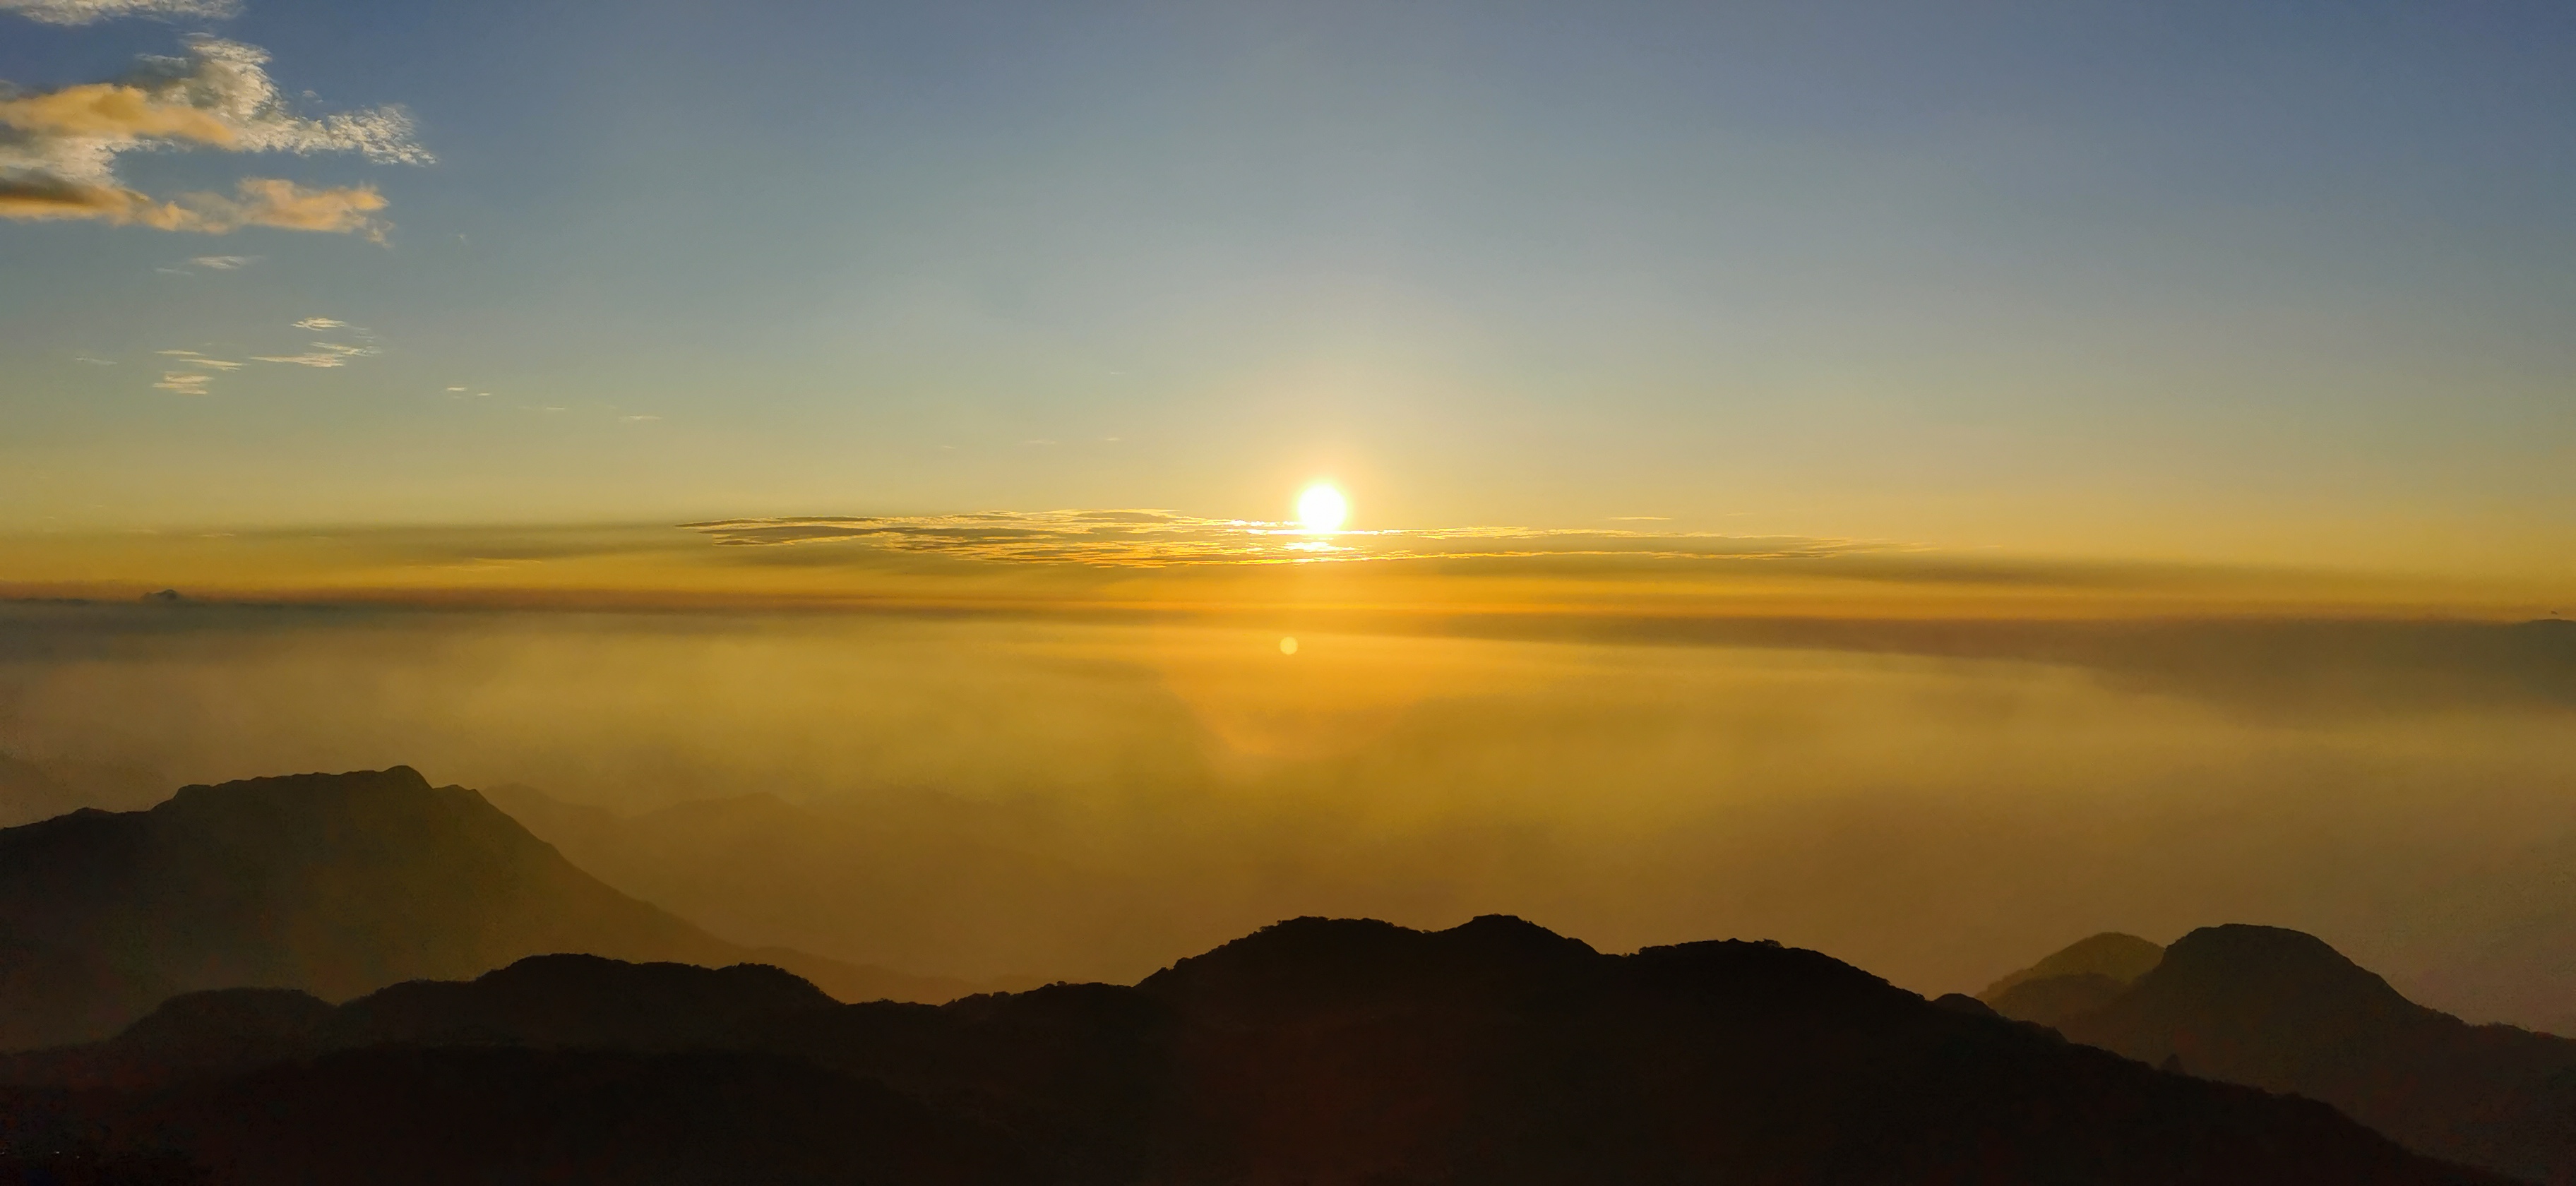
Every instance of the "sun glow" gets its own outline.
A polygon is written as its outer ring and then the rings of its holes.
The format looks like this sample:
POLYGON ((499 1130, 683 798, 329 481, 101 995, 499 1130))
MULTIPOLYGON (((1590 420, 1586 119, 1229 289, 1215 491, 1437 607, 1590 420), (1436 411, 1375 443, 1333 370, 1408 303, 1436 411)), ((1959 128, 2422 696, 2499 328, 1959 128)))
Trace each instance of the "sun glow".
POLYGON ((1347 517, 1348 503, 1344 495, 1328 483, 1316 483, 1306 488, 1298 497, 1296 506, 1297 516, 1307 532, 1321 534, 1338 530, 1347 517))

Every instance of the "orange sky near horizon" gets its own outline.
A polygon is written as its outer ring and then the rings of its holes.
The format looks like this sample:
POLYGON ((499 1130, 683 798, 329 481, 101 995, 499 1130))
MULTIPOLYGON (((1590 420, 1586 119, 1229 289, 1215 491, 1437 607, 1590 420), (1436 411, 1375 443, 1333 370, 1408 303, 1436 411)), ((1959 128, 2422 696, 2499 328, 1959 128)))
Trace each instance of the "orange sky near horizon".
POLYGON ((0 536, 0 597, 127 600, 167 588, 201 601, 585 609, 826 609, 1041 614, 1178 614, 1372 628, 1466 617, 1549 619, 2283 617, 2529 619, 2562 613, 2563 582, 2532 578, 2019 556, 1863 541, 1660 531, 1651 523, 1599 531, 1490 528, 1310 534, 1292 524, 1213 520, 1149 511, 731 520, 714 523, 153 533, 65 532, 0 536))

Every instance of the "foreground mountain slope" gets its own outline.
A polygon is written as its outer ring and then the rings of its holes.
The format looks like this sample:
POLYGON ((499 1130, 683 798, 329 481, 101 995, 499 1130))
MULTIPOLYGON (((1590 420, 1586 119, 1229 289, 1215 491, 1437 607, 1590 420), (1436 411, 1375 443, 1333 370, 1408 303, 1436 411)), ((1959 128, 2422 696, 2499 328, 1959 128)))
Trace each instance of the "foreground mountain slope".
POLYGON ((291 987, 336 1000, 407 979, 468 977, 532 954, 562 951, 718 965, 754 960, 788 965, 848 997, 938 995, 950 985, 781 951, 749 951, 602 884, 462 786, 434 787, 407 766, 382 771, 259 779, 184 789, 147 812, 84 811, 0 832, 0 947, 11 956, 0 978, 0 1049, 75 1041, 112 1032, 175 992, 234 986, 291 987))
POLYGON ((192 1080, 103 1109, 100 1095, 0 1091, 17 1140, 0 1157, 0 1181, 120 1183, 345 1184, 352 1186, 449 1186, 461 1182, 536 1182, 650 1186, 744 1182, 775 1186, 975 1186, 1038 1182, 1008 1137, 969 1117, 800 1059, 741 1051, 554 1050, 486 1045, 430 1048, 387 1046, 328 1053, 311 1061, 269 1065, 234 1077, 192 1080), (11 1177, 13 1160, 32 1168, 70 1163, 96 1176, 11 1177))
POLYGON ((182 999, 108 1045, 6 1060, 0 1111, 21 1117, 19 1148, 40 1152, 89 1140, 99 1158, 181 1156, 221 1181, 434 1182, 467 1180, 1052 1183, 2227 1183, 2462 1184, 2503 1181, 2413 1155, 2317 1103, 2166 1073, 2002 1019, 1937 1006, 1814 952, 1729 940, 1609 956, 1516 919, 1490 917, 1432 934, 1361 920, 1295 919, 1178 964, 1134 987, 1069 985, 927 1005, 833 1005, 772 972, 669 968, 547 956, 459 985, 404 985, 334 1008, 276 998, 182 999), (259 1032, 271 1048, 245 1058, 241 1037, 259 1032), (219 1068, 187 1053, 221 1048, 232 1061, 219 1068), (80 1077, 122 1054, 119 1077, 80 1077))
POLYGON ((2198 1083, 2059 1043, 2024 1027, 1941 1008, 1816 952, 1734 941, 1689 944, 1609 958, 1516 919, 1488 918, 1430 936, 1370 923, 1298 920, 1184 963, 1141 986, 1199 1020, 1180 1048, 1178 1108, 1193 1131, 1225 1134, 1194 1167, 1216 1180, 1408 1180, 1446 1172, 1463 1181, 1580 1181, 1592 1176, 1634 1181, 1890 1182, 1911 1181, 2377 1181, 2433 1172, 2323 1108, 2198 1083))
POLYGON ((2153 1063, 2172 1059, 2188 1073, 2323 1100, 2414 1149, 2540 1182, 2576 1184, 2576 1041, 2499 1025, 2475 1026, 2416 1004, 2312 935, 2278 928, 2229 924, 2197 930, 2172 944, 2161 963, 2108 1005, 2059 1023, 2067 1037, 2153 1063))

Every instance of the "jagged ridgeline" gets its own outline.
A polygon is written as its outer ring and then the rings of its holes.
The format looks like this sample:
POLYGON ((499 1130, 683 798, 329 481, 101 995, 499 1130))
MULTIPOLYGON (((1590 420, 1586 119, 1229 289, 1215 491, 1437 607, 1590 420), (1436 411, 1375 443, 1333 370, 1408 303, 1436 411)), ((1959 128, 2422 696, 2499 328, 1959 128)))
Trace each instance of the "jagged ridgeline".
MULTIPOLYGON (((1438 933, 1361 920, 1296 919, 1183 961, 1134 985, 1063 985, 928 1004, 852 998, 947 995, 948 986, 728 943, 592 880, 472 792, 395 770, 192 787, 148 812, 87 811, 0 833, 0 918, 13 944, 7 1017, 31 1051, 0 1057, 0 1180, 121 1182, 1114 1183, 2490 1183, 2504 1180, 2410 1151, 2321 1103, 2159 1070, 1955 997, 1932 1003, 1819 953, 1731 939, 1610 955, 1518 919, 1490 916, 1438 933)), ((2188 939, 2135 984, 2142 993, 2178 964, 2188 939)))
POLYGON ((1611 956, 1517 919, 1489 917, 1436 933, 1358 920, 1295 919, 1175 965, 1134 987, 1073 984, 931 1005, 840 1004, 776 969, 638 965, 577 956, 537 957, 469 982, 399 985, 336 1007, 297 992, 228 991, 181 998, 109 1043, 0 1059, 22 1151, 72 1150, 96 1163, 184 1169, 224 1182, 1268 1183, 1895 1182, 2495 1183, 2503 1180, 2414 1155, 2319 1104, 2161 1072, 1976 1008, 1936 1005, 1814 952, 1728 940, 1611 956))

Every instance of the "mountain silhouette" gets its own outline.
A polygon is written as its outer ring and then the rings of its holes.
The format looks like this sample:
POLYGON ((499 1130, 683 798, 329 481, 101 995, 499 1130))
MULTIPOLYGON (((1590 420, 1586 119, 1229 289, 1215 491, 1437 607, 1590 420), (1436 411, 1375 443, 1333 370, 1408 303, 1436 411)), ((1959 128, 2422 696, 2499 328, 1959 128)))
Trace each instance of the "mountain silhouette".
POLYGON ((2118 932, 2106 932, 2078 941, 2030 967, 1998 979, 1977 997, 2003 1016, 2055 1027, 2065 1019, 2105 1006, 2162 959, 2165 949, 2147 940, 2118 932))
MULTIPOLYGON (((2279 928, 2227 924, 2193 931, 2164 950, 2161 961, 2104 1003, 2051 1021, 2067 1038, 2198 1076, 2321 1100, 2417 1151, 2542 1183, 2576 1183, 2576 1042, 2501 1025, 2476 1026, 2418 1005, 2314 936, 2279 928)), ((1997 1009, 2012 1016, 2016 995, 2054 980, 2017 985, 1996 1000, 1997 1009)))
POLYGON ((2022 984, 2040 980, 2073 976, 2098 975, 2125 986, 2155 967, 2162 960, 2165 948, 2137 936, 2116 932, 2104 932, 2079 941, 2047 957, 2034 966, 2004 976, 1977 995, 1988 1002, 2022 984))
POLYGON ((966 989, 962 983, 855 966, 784 950, 743 948, 598 882, 467 788, 433 786, 410 769, 281 777, 186 788, 146 812, 80 811, 0 833, 0 1050, 54 1044, 111 1034, 175 993, 242 986, 294 988, 337 1000, 410 979, 469 977, 533 954, 568 952, 718 966, 750 962, 787 966, 845 999, 946 999, 966 989))
POLYGON ((420 1183, 463 1181, 1404 1184, 1467 1183, 2501 1183, 2499 1178, 2411 1154, 2321 1104, 2164 1072, 1975 1009, 1939 1006, 1815 952, 1727 940, 1608 955, 1518 919, 1493 916, 1434 933, 1363 920, 1293 919, 1174 965, 1135 986, 1064 985, 929 1004, 837 1004, 772 968, 679 968, 564 956, 532 958, 466 983, 399 985, 335 1007, 273 994, 183 996, 107 1043, 0 1059, 0 1114, 14 1117, 18 1155, 191 1167, 211 1182, 420 1183))
POLYGON ((792 973, 762 964, 712 968, 676 963, 632 963, 584 954, 531 956, 469 981, 415 980, 393 985, 336 1007, 300 989, 205 990, 172 998, 113 1038, 99 1043, 0 1055, 0 1082, 144 1087, 346 1050, 382 1046, 444 1047, 500 1045, 551 1049, 601 1047, 640 1051, 671 1051, 757 1044, 766 1018, 830 1010, 841 1003, 792 973))

